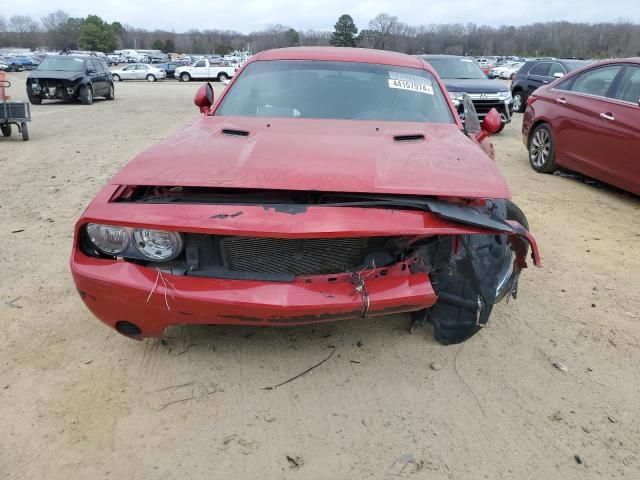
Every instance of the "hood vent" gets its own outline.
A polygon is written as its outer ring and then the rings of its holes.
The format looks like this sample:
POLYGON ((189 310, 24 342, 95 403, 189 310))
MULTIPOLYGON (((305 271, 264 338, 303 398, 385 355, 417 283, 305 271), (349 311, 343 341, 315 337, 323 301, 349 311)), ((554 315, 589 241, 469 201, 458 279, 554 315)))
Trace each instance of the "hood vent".
POLYGON ((398 135, 394 136, 394 140, 397 142, 410 142, 423 141, 425 138, 423 134, 408 134, 406 135, 398 135))
POLYGON ((221 134, 232 136, 245 137, 249 136, 249 132, 244 130, 228 129, 223 129, 221 134))

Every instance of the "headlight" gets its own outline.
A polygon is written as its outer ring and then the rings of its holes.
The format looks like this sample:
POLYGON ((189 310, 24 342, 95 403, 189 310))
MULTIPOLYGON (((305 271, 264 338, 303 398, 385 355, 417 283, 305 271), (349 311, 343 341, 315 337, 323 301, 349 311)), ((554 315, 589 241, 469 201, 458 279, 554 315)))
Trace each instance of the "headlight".
POLYGON ((512 97, 510 92, 508 91, 504 92, 498 92, 498 98, 501 100, 508 101, 506 100, 511 100, 512 97))
POLYGON ((151 260, 162 261, 172 260, 180 254, 183 244, 182 238, 179 233, 161 230, 139 229, 133 229, 133 243, 137 250, 143 255, 151 260))
POLYGON ((117 255, 122 253, 128 248, 130 241, 130 236, 129 229, 125 227, 95 224, 87 224, 86 230, 90 240, 96 247, 104 253, 111 255, 117 255))
POLYGON ((449 96, 452 100, 456 100, 461 101, 463 98, 464 92, 448 92, 449 96))

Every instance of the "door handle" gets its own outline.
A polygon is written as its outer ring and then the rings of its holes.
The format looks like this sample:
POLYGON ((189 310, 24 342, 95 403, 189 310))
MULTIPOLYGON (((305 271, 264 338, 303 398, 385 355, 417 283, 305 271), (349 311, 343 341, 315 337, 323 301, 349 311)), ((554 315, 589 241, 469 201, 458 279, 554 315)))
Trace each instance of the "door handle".
POLYGON ((557 100, 556 98, 556 103, 561 104, 565 104, 568 102, 563 98, 558 98, 557 100))
POLYGON ((609 112, 602 112, 604 113, 600 113, 600 117, 606 120, 613 121, 615 120, 615 117, 609 112))

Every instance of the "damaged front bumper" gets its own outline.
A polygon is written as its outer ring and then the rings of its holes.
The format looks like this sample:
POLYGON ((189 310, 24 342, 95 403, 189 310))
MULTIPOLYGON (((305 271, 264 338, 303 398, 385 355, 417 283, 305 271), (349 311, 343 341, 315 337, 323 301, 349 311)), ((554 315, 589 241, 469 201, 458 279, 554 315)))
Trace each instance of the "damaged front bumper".
MULTIPOLYGON (((181 324, 235 324, 264 326, 297 325, 431 309, 439 300, 439 288, 444 300, 465 306, 465 300, 445 290, 447 276, 467 267, 458 259, 468 244, 460 239, 501 236, 508 239, 516 253, 513 267, 517 273, 527 265, 527 251, 531 252, 534 264, 539 265, 540 261, 535 241, 529 232, 516 222, 503 222, 484 218, 466 209, 461 209, 444 202, 432 202, 430 212, 413 209, 346 206, 313 206, 292 210, 254 206, 193 204, 137 204, 108 202, 114 192, 104 189, 77 223, 71 266, 74 281, 85 304, 103 322, 123 333, 136 338, 160 336, 167 326, 181 324), (379 237, 410 238, 419 246, 422 240, 442 237, 446 259, 435 260, 440 256, 430 243, 410 249, 392 262, 371 264, 361 269, 330 274, 297 276, 289 281, 258 280, 254 278, 221 278, 188 272, 172 273, 171 269, 118 259, 93 258, 82 251, 80 239, 83 226, 90 222, 156 229, 168 229, 194 235, 233 236, 296 239, 379 237), (136 325, 140 331, 133 334, 119 327, 125 323, 136 325)), ((482 258, 475 259, 471 256, 469 263, 470 274, 482 267, 482 258)), ((479 288, 479 294, 490 310, 496 298, 490 299, 479 288)), ((480 313, 478 322, 485 323, 480 313)))

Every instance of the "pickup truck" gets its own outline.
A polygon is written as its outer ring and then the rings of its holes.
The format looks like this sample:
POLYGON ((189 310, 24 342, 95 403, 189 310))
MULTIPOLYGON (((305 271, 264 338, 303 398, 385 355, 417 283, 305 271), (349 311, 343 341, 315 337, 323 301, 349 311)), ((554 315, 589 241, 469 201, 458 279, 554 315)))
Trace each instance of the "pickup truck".
POLYGON ((219 81, 227 80, 233 76, 235 72, 235 67, 232 66, 218 65, 205 59, 196 61, 193 65, 176 68, 174 76, 181 81, 187 82, 193 79, 216 79, 219 81))

